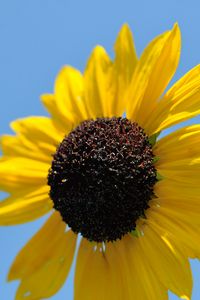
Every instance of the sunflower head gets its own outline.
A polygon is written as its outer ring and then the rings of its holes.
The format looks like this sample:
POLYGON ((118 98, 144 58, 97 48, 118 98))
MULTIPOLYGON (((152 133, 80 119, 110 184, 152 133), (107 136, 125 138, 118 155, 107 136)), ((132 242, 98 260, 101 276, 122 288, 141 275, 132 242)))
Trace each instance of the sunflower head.
POLYGON ((73 261, 74 254, 77 250, 74 300, 147 300, 168 299, 168 289, 183 299, 191 300, 192 279, 188 257, 200 257, 199 235, 200 221, 200 208, 199 204, 200 190, 199 180, 200 176, 200 124, 184 127, 162 138, 158 137, 160 132, 200 113, 200 66, 195 67, 179 80, 166 93, 165 91, 176 70, 179 61, 181 42, 180 31, 177 23, 172 29, 156 37, 147 47, 139 58, 137 57, 131 32, 127 25, 123 26, 116 40, 114 48, 115 56, 112 61, 102 46, 97 46, 93 51, 83 74, 69 66, 63 67, 56 78, 54 93, 43 95, 42 100, 49 113, 50 117, 31 117, 17 120, 10 125, 16 134, 12 136, 6 135, 1 138, 3 156, 0 160, 0 188, 10 194, 5 200, 0 202, 0 225, 17 224, 33 220, 51 211, 51 215, 39 231, 18 254, 8 276, 9 280, 18 279, 20 283, 15 300, 36 300, 49 298, 59 290, 66 279, 73 261), (77 244, 78 233, 81 238, 77 244))

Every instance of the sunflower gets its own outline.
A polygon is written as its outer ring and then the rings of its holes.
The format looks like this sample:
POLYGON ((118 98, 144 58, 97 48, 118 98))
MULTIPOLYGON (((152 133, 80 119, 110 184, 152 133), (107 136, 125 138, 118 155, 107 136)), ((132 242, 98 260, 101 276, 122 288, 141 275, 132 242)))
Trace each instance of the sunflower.
POLYGON ((11 128, 16 132, 14 136, 6 135, 1 138, 2 156, 0 162, 0 188, 10 194, 8 198, 0 202, 0 225, 12 225, 31 221, 52 212, 42 228, 24 247, 13 262, 8 276, 9 280, 21 280, 16 295, 16 300, 34 300, 48 298, 57 292, 65 282, 75 255, 76 263, 74 285, 74 300, 81 300, 141 300, 168 299, 168 289, 183 299, 191 299, 192 277, 188 259, 200 256, 199 236, 200 232, 199 180, 200 172, 200 124, 183 127, 161 138, 157 138, 162 131, 199 114, 200 110, 200 66, 195 67, 179 80, 164 94, 165 89, 175 72, 179 61, 181 42, 179 27, 176 23, 173 29, 158 36, 150 43, 139 58, 137 57, 131 32, 127 25, 123 26, 115 42, 115 58, 111 60, 104 49, 98 45, 93 51, 83 74, 69 66, 63 67, 56 79, 54 93, 42 95, 42 101, 51 117, 29 117, 11 122, 11 128))

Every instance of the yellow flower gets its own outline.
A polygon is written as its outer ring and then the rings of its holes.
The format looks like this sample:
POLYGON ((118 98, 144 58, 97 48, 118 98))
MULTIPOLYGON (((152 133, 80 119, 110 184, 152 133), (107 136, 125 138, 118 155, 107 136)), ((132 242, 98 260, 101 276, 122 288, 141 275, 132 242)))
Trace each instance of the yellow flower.
POLYGON ((102 47, 97 46, 92 53, 84 74, 68 66, 63 68, 56 79, 54 94, 44 94, 42 100, 51 117, 30 117, 15 121, 10 125, 16 134, 3 136, 1 140, 3 155, 0 161, 0 188, 9 193, 9 197, 0 203, 0 225, 11 225, 31 221, 51 211, 51 216, 39 231, 18 254, 9 272, 9 280, 20 279, 20 284, 16 294, 16 300, 36 300, 50 297, 58 291, 65 281, 71 266, 76 248, 77 254, 74 286, 75 300, 149 300, 168 299, 168 289, 183 299, 191 299, 192 279, 188 258, 200 257, 199 235, 200 231, 200 207, 199 203, 200 187, 200 125, 193 125, 181 128, 163 138, 157 138, 161 131, 199 114, 200 110, 200 65, 194 68, 178 81, 164 94, 165 89, 175 72, 179 61, 181 41, 178 25, 154 39, 147 47, 138 60, 131 33, 127 25, 123 25, 115 44, 115 57, 113 62, 102 47))

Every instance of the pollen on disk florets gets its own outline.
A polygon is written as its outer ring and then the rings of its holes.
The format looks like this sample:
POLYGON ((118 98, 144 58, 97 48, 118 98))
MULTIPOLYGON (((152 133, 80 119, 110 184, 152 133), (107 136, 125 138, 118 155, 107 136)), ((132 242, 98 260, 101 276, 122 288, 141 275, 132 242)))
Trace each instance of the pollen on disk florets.
POLYGON ((48 177, 48 183, 51 187, 50 192, 50 196, 54 203, 54 208, 59 211, 63 219, 72 230, 76 233, 80 233, 89 240, 98 242, 113 241, 119 239, 125 234, 135 229, 138 218, 145 215, 145 210, 149 207, 148 203, 152 196, 153 192, 153 187, 156 181, 156 171, 153 165, 153 152, 147 136, 139 125, 130 121, 125 118, 98 118, 98 119, 84 121, 67 136, 63 140, 59 146, 53 158, 52 165, 48 177))

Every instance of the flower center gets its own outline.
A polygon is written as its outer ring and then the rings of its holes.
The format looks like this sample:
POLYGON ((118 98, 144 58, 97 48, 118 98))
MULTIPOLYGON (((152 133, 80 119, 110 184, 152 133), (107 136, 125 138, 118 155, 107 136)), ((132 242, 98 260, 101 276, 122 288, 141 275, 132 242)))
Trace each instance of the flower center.
POLYGON ((54 203, 54 208, 59 211, 63 219, 70 228, 76 233, 80 233, 89 240, 98 242, 113 241, 119 239, 127 233, 135 229, 138 218, 145 215, 145 210, 149 207, 148 203, 153 194, 153 187, 156 181, 156 170, 153 164, 153 152, 147 136, 141 127, 136 123, 131 122, 125 118, 98 118, 98 119, 84 121, 67 136, 63 140, 56 151, 48 177, 48 183, 51 187, 50 192, 50 196, 54 203))

